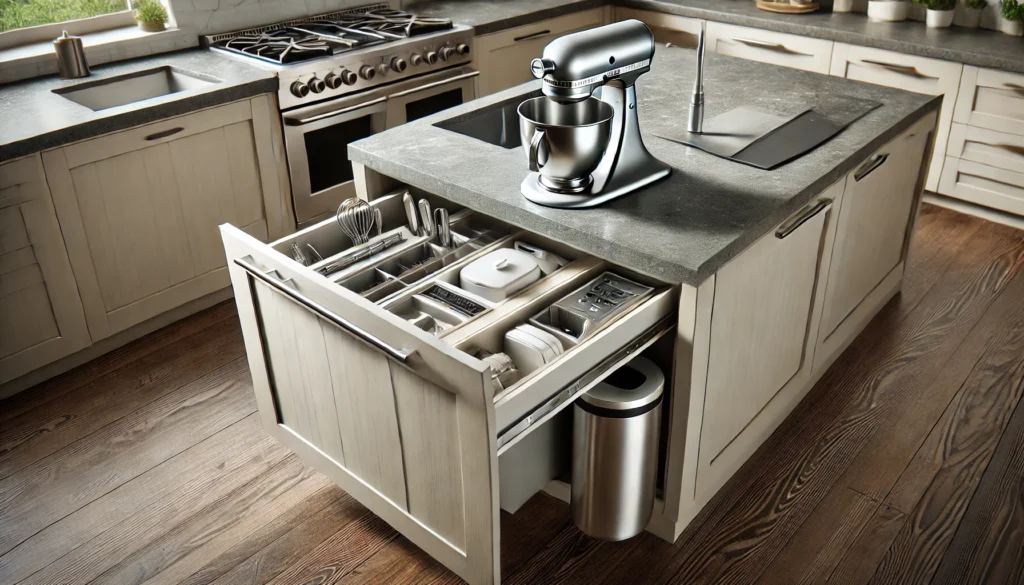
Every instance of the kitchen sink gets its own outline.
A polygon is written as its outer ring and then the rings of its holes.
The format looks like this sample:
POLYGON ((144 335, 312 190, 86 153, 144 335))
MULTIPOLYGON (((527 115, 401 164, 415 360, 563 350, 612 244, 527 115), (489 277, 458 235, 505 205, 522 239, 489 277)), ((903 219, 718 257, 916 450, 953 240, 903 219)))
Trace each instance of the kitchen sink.
POLYGON ((482 111, 470 117, 456 121, 446 121, 435 124, 439 127, 474 138, 495 145, 510 149, 521 147, 521 141, 517 109, 520 102, 516 101, 503 106, 482 111))
POLYGON ((170 66, 163 66, 156 68, 112 77, 52 90, 53 92, 67 99, 96 111, 143 101, 188 90, 200 89, 221 82, 215 78, 181 70, 170 66))

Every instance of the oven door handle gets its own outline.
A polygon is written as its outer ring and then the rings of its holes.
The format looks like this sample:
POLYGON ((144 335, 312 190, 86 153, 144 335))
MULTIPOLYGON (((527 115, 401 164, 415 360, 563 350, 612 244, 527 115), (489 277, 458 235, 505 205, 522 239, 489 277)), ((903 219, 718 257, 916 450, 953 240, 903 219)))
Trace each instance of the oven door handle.
POLYGON ((299 126, 325 119, 345 114, 384 102, 388 96, 383 96, 373 100, 337 110, 305 118, 298 119, 286 117, 284 119, 286 125, 293 126, 299 126))
POLYGON ((437 87, 475 77, 479 75, 480 71, 474 71, 440 80, 424 85, 416 87, 387 96, 388 99, 394 99, 414 94, 437 87))

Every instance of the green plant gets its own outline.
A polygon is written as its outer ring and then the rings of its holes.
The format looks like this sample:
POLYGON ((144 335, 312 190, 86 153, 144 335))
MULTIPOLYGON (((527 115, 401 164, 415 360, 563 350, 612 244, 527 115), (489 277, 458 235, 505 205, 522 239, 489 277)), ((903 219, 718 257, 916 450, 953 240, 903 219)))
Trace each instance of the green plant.
POLYGON ((127 10, 125 0, 0 0, 0 32, 38 25, 75 20, 110 13, 127 10))
POLYGON ((1017 0, 1001 0, 1001 14, 1006 20, 1015 21, 1024 21, 1024 4, 1020 4, 1017 0))
POLYGON ((925 6, 928 10, 943 11, 954 10, 956 5, 956 0, 914 0, 915 3, 925 6))
POLYGON ((967 8, 976 9, 981 9, 985 8, 988 4, 987 0, 965 0, 964 4, 967 8))
POLYGON ((140 22, 149 23, 163 23, 167 21, 168 15, 164 6, 157 0, 135 0, 133 3, 133 13, 136 20, 140 22))

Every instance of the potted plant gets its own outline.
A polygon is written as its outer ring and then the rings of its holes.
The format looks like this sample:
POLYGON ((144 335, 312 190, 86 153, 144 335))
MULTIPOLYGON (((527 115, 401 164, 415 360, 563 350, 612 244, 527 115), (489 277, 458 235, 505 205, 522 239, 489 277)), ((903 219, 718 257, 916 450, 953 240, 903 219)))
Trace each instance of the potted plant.
POLYGON ((908 6, 906 2, 902 0, 869 0, 868 7, 868 16, 870 20, 891 22, 902 21, 906 19, 908 12, 908 6))
POLYGON ((1001 17, 999 25, 1000 30, 1007 34, 1015 36, 1020 36, 1024 35, 1024 5, 1017 0, 1001 0, 1000 5, 1000 9, 1001 17))
POLYGON ((932 28, 946 28, 952 25, 956 4, 956 0, 913 0, 918 4, 923 6, 927 9, 926 20, 927 27, 932 28))
POLYGON ((140 29, 149 32, 157 32, 165 30, 165 23, 169 17, 166 8, 157 0, 133 0, 132 7, 134 17, 140 29))
POLYGON ((977 28, 980 24, 983 9, 987 6, 987 0, 965 0, 964 2, 960 20, 956 24, 969 28, 977 28))

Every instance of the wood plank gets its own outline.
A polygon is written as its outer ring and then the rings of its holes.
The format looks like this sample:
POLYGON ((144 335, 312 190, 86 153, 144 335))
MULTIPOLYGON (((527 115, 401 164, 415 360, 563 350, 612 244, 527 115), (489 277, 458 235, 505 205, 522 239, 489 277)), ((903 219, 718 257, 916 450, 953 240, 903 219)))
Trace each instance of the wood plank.
POLYGON ((905 319, 896 305, 889 305, 815 387, 799 407, 729 484, 709 505, 677 543, 674 553, 645 538, 630 557, 608 574, 606 584, 625 579, 659 559, 677 582, 749 582, 759 575, 818 504, 872 435, 899 422, 892 417, 900 400, 926 392, 937 374, 1024 260, 1024 240, 1018 232, 994 226, 978 233, 937 285, 932 288, 905 319), (855 375, 870 370, 871 376, 855 375))
POLYGON ((587 584, 594 583, 605 575, 606 567, 617 563, 628 556, 639 542, 638 538, 617 542, 607 542, 587 537, 571 523, 549 542, 542 551, 502 581, 507 585, 527 585, 537 583, 574 583, 587 584))
POLYGON ((390 585, 436 585, 454 583, 465 583, 402 536, 398 535, 393 542, 394 546, 389 546, 360 565, 336 583, 340 585, 375 585, 383 583, 390 585))
POLYGON ((569 508, 567 503, 540 492, 529 500, 515 514, 501 513, 501 566, 503 578, 509 576, 525 563, 529 562, 542 550, 546 543, 564 530, 570 523, 569 508))
POLYGON ((240 359, 213 373, 200 384, 183 387, 126 416, 66 448, 33 464, 0 482, 0 523, 6 528, 0 535, 0 555, 7 552, 37 532, 130 480, 252 413, 255 409, 251 386, 240 359), (45 506, 37 506, 35 502, 45 502, 45 506))
POLYGON ((10 475, 169 393, 244 355, 244 346, 236 323, 226 320, 167 346, 164 350, 144 357, 108 377, 104 377, 81 388, 66 400, 53 400, 23 415, 7 421, 0 430, 0 480, 10 475))
POLYGON ((860 533, 856 541, 852 544, 827 581, 827 585, 864 585, 869 581, 888 548, 906 521, 906 515, 898 510, 884 505, 880 505, 860 533))

